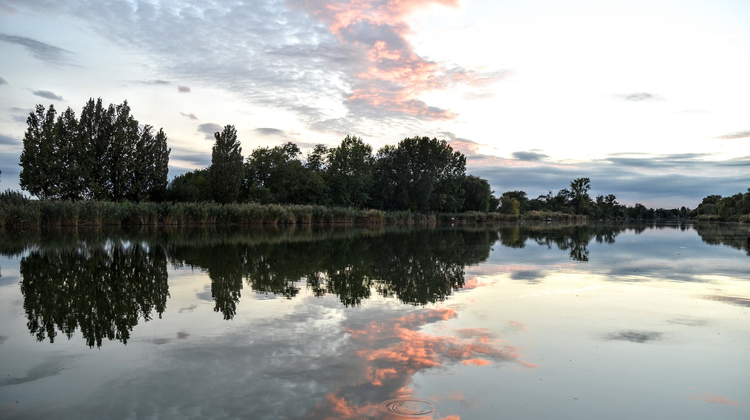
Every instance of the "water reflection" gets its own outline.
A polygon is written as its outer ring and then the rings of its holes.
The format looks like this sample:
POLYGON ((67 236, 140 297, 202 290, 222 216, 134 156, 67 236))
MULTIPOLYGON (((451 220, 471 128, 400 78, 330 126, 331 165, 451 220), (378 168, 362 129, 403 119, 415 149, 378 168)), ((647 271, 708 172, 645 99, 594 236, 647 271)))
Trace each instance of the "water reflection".
POLYGON ((168 295, 167 256, 161 247, 115 242, 103 246, 83 247, 71 249, 33 250, 20 261, 21 286, 29 331, 40 341, 47 339, 53 343, 59 331, 70 338, 78 328, 89 347, 101 347, 103 339, 118 340, 126 344, 132 330, 142 317, 147 322, 155 311, 160 318, 165 309, 168 295))
MULTIPOLYGON (((168 296, 168 266, 188 266, 205 271, 210 279, 210 292, 215 311, 228 321, 235 317, 244 286, 254 293, 293 298, 305 287, 315 296, 335 295, 344 307, 356 306, 374 295, 395 299, 412 306, 441 302, 458 289, 466 287, 465 267, 486 261, 494 244, 516 249, 534 245, 567 252, 572 261, 589 262, 589 244, 614 244, 617 236, 626 231, 638 233, 655 226, 616 224, 565 225, 547 224, 521 225, 514 224, 497 227, 410 229, 379 228, 375 229, 283 228, 172 230, 155 229, 104 231, 50 231, 0 235, 0 255, 22 255, 20 264, 21 286, 29 330, 40 341, 54 341, 59 331, 69 337, 79 328, 88 346, 101 346, 104 339, 126 342, 141 318, 148 322, 154 312, 161 318, 168 296)), ((747 241, 748 228, 738 225, 697 224, 696 229, 703 240, 711 244, 724 244, 750 252, 747 241)), ((531 270, 512 273, 511 278, 535 282, 545 274, 531 270)), ((687 229, 683 225, 657 226, 661 229, 687 229)), ((747 301, 736 298, 732 303, 745 306, 747 301)))

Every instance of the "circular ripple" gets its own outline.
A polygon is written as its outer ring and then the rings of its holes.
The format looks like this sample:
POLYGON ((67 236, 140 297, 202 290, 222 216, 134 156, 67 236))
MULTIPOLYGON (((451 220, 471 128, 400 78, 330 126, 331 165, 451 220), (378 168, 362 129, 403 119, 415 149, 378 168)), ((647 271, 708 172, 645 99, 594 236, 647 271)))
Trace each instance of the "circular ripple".
POLYGON ((425 400, 413 398, 399 398, 386 401, 381 404, 380 409, 384 412, 404 417, 420 417, 427 416, 435 412, 436 408, 431 402, 425 400))

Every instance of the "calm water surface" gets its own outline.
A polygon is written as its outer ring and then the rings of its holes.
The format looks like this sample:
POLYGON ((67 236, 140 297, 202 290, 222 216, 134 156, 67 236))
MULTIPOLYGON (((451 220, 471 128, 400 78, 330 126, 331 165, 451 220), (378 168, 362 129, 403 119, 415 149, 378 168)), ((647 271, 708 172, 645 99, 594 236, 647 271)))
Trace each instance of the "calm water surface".
POLYGON ((588 225, 580 226, 540 225, 481 227, 342 229, 323 228, 102 231, 65 231, 0 235, 0 419, 359 419, 749 419, 750 415, 750 227, 737 225, 588 225))

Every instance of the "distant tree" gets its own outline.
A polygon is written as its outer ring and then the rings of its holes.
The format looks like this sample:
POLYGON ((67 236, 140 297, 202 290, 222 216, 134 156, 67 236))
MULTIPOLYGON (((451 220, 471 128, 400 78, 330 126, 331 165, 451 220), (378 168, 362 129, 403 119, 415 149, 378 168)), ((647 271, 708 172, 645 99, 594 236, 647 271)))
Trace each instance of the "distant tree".
POLYGON ((212 198, 210 187, 210 178, 208 169, 199 169, 176 176, 169 184, 165 193, 167 201, 182 202, 195 202, 210 201, 212 198))
POLYGON ((318 144, 314 146, 312 151, 308 153, 305 165, 307 169, 313 172, 324 172, 327 168, 327 158, 329 154, 330 150, 324 144, 318 144))
POLYGON ((210 184, 214 200, 221 203, 227 203, 236 201, 244 175, 244 169, 242 151, 237 137, 236 128, 232 125, 226 125, 222 132, 214 133, 215 143, 212 149, 212 163, 210 169, 210 184))
POLYGON ((570 205, 576 214, 587 214, 590 207, 591 200, 588 194, 590 188, 590 178, 577 178, 570 183, 571 190, 570 191, 570 205))
POLYGON ((518 190, 508 191, 502 194, 501 197, 512 198, 516 199, 518 201, 521 213, 526 212, 529 208, 529 199, 526 192, 518 190))

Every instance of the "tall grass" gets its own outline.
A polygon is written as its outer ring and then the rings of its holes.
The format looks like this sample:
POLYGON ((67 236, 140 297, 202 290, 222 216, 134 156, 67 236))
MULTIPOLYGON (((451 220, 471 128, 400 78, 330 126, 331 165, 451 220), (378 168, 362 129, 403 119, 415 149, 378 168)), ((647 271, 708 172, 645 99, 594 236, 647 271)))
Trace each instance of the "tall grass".
POLYGON ((512 222, 520 220, 536 220, 575 221, 585 220, 585 216, 579 216, 555 212, 528 212, 521 217, 498 213, 469 212, 452 214, 416 213, 405 211, 387 212, 379 210, 311 205, 290 205, 246 203, 222 204, 205 202, 189 203, 142 203, 94 201, 32 200, 0 200, 0 226, 8 228, 83 226, 180 226, 203 225, 298 225, 321 224, 350 225, 355 224, 378 225, 434 225, 438 223, 477 224, 512 222))

